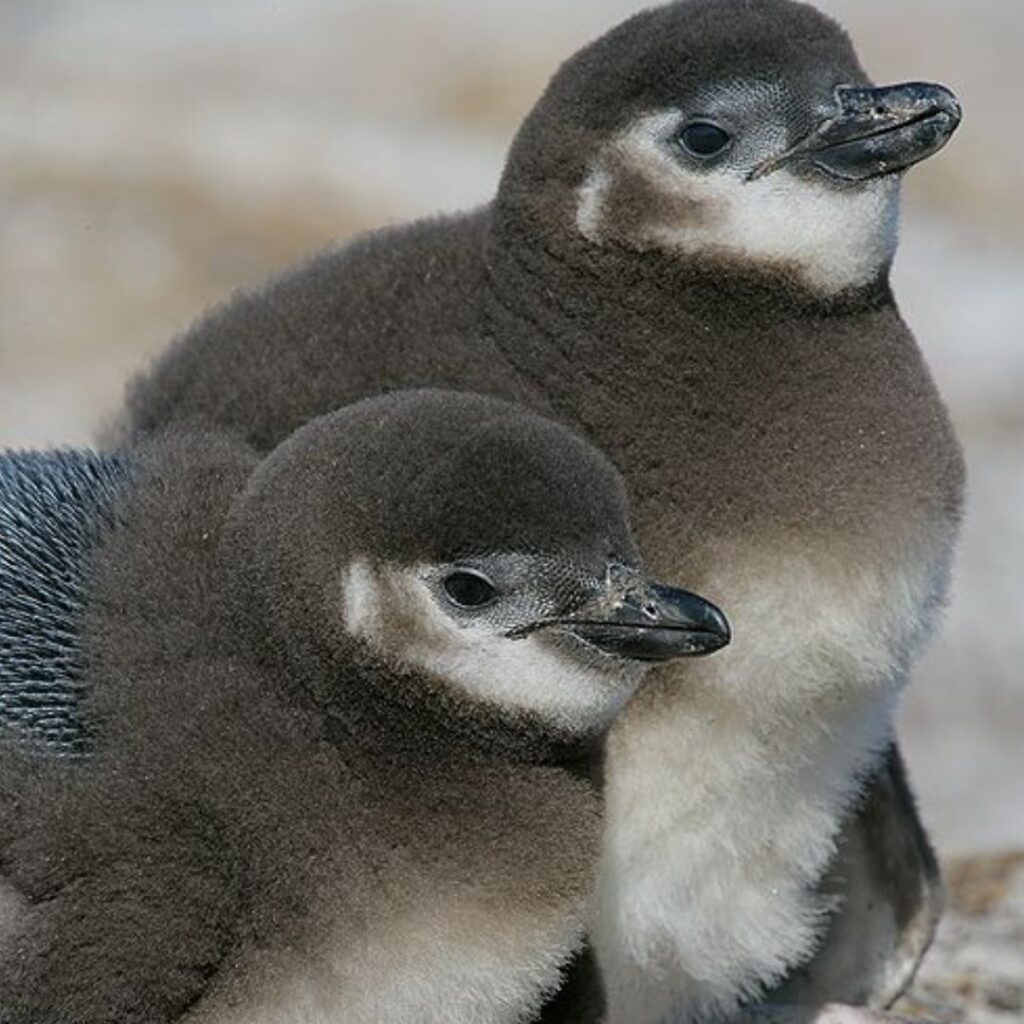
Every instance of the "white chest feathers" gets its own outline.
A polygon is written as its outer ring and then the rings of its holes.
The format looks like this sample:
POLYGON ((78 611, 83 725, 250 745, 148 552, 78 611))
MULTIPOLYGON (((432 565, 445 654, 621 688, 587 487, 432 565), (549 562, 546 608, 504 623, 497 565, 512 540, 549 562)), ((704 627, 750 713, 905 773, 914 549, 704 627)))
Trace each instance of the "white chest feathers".
POLYGON ((302 950, 276 951, 262 960, 258 956, 245 965, 244 975, 212 994, 189 1019, 190 1024, 525 1024, 534 1016, 547 994, 558 987, 561 968, 581 942, 584 913, 566 914, 563 907, 541 914, 516 916, 464 895, 460 898, 433 891, 429 906, 401 914, 382 908, 379 919, 342 922, 324 928, 323 937, 302 950))
POLYGON ((945 582, 945 560, 869 566, 842 563, 820 552, 785 555, 750 549, 720 560, 721 572, 701 584, 709 593, 725 595, 734 631, 734 646, 714 658, 681 667, 642 692, 613 730, 609 745, 605 839, 594 942, 610 999, 607 1024, 660 1024, 721 1017, 774 982, 813 951, 830 909, 812 889, 827 868, 843 818, 890 738, 892 710, 910 657, 930 624, 945 582))

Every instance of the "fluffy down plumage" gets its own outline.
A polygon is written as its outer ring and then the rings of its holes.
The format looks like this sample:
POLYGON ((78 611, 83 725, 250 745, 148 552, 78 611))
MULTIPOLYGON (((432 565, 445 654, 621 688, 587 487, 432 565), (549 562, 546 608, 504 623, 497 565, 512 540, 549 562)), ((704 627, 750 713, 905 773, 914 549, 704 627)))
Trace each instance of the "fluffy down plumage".
POLYGON ((596 590, 613 585, 607 567, 636 566, 622 483, 608 461, 578 436, 521 408, 479 396, 423 391, 370 400, 311 422, 264 458, 236 437, 214 431, 173 430, 120 458, 84 453, 12 456, 2 465, 5 589, 16 612, 3 620, 19 659, 6 662, 1 681, 14 735, 81 747, 71 711, 89 723, 89 757, 41 757, 28 743, 0 741, 0 1020, 5 1024, 272 1024, 515 1024, 532 1018, 581 948, 599 852, 600 820, 595 757, 608 714, 553 717, 532 702, 553 682, 540 669, 563 671, 571 689, 593 685, 615 711, 643 673, 637 662, 603 655, 559 623, 596 590), (468 560, 511 571, 497 598, 476 612, 445 600, 434 572, 468 560), (24 681, 60 697, 58 728, 12 703, 24 681), (473 675, 509 671, 501 699, 480 699, 473 675), (453 644, 461 670, 458 680, 428 666, 450 664, 453 644), (461 643, 470 628, 491 646, 461 643))

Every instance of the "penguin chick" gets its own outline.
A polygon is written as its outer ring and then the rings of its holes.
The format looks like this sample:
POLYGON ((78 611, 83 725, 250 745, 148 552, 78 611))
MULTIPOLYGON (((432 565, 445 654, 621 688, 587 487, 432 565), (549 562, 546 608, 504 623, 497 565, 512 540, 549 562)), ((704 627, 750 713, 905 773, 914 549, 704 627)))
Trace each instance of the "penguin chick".
POLYGON ((131 438, 196 416, 237 429, 261 448, 270 447, 307 418, 378 391, 413 386, 458 386, 517 400, 578 429, 610 457, 628 479, 640 547, 660 573, 726 596, 738 639, 720 659, 660 670, 609 734, 606 769, 608 821, 595 938, 614 1024, 716 1018, 783 985, 803 987, 807 999, 889 1004, 908 983, 933 931, 939 900, 934 858, 921 830, 893 741, 893 707, 943 602, 961 505, 963 466, 954 431, 888 285, 902 173, 948 140, 961 114, 948 89, 927 83, 872 85, 841 27, 808 6, 783 0, 688 0, 641 12, 565 62, 513 141, 494 202, 475 212, 383 231, 321 256, 200 319, 130 391, 126 431, 131 438))
POLYGON ((531 1018, 581 942, 599 846, 599 807, 589 765, 596 742, 652 662, 716 650, 730 639, 723 614, 697 595, 653 582, 642 572, 628 531, 623 483, 604 457, 565 429, 496 399, 426 390, 370 400, 312 422, 259 462, 244 444, 211 434, 172 433, 132 454, 131 476, 90 559, 81 641, 93 752, 77 760, 30 757, 9 744, 0 776, 0 1001, 4 1024, 53 1021, 222 1023, 521 1022, 531 1018))

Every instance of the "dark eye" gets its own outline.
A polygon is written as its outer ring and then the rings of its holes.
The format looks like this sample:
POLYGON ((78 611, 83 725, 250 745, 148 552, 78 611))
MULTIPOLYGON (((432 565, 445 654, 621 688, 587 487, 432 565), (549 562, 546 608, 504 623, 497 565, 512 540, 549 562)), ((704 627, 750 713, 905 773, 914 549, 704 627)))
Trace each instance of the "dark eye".
POLYGON ((693 154, 699 156, 710 156, 719 152, 727 146, 731 138, 729 134, 718 126, 708 122, 695 122, 688 125, 681 133, 680 138, 684 147, 693 154))
POLYGON ((456 605, 466 608, 480 608, 493 602, 499 596, 496 587, 484 576, 476 572, 461 570, 452 573, 445 578, 443 585, 448 598, 456 605))

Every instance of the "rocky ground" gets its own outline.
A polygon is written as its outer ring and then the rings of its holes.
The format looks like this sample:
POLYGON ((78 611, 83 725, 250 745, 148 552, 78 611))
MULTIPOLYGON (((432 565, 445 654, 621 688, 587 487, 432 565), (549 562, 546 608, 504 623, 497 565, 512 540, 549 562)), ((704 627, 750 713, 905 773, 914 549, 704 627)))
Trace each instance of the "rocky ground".
POLYGON ((910 993, 897 1006, 895 1011, 944 1024, 1008 1024, 1024 1020, 1024 851, 958 858, 946 864, 946 878, 949 889, 949 905, 934 944, 910 993))

